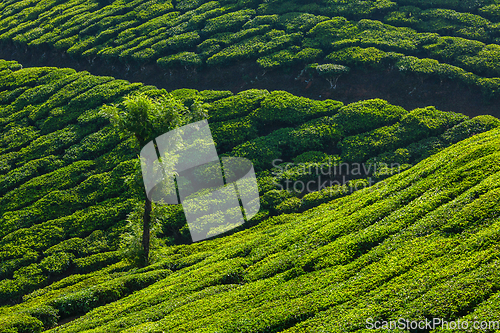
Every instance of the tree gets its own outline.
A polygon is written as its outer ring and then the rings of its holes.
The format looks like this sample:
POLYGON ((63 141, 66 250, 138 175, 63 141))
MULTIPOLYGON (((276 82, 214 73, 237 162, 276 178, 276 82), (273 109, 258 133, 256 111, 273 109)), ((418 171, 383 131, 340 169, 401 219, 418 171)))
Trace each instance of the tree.
POLYGON ((325 78, 330 84, 330 89, 335 89, 339 78, 342 74, 346 74, 350 71, 349 67, 337 64, 331 64, 323 64, 322 65, 314 64, 309 65, 309 68, 315 69, 320 76, 325 78))
MULTIPOLYGON (((180 101, 174 98, 171 94, 165 92, 159 96, 153 99, 144 93, 125 97, 122 103, 115 105, 107 105, 103 107, 103 114, 109 118, 111 123, 122 131, 122 135, 133 135, 141 148, 157 137, 169 131, 194 121, 200 120, 206 117, 205 109, 200 101, 196 101, 188 108, 180 101)), ((143 219, 141 264, 145 266, 149 264, 150 232, 152 203, 145 192, 145 203, 143 219)))

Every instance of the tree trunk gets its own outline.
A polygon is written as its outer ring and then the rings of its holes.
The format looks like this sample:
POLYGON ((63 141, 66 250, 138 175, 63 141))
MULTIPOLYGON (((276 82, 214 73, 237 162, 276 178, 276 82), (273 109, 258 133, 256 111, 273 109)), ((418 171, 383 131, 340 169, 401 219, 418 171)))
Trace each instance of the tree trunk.
POLYGON ((143 232, 142 239, 143 255, 142 262, 143 266, 147 266, 149 263, 150 236, 150 226, 152 206, 151 202, 147 196, 146 194, 146 199, 143 220, 143 232))

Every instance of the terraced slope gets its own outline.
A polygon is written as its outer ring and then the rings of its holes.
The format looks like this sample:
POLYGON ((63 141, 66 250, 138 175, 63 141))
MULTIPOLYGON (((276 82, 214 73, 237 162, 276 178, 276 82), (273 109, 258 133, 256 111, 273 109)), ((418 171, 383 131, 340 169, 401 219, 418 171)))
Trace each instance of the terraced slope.
MULTIPOLYGON (((148 1, 144 0, 124 1, 73 0, 68 2, 23 0, 23 1, 0 1, 0 41, 35 50, 39 46, 49 46, 68 53, 71 57, 86 57, 91 63, 96 57, 111 61, 120 60, 132 66, 157 63, 167 69, 184 67, 192 69, 226 65, 233 62, 250 59, 266 70, 280 67, 303 66, 315 63, 335 63, 353 67, 382 68, 396 67, 403 72, 409 72, 422 77, 434 76, 456 80, 471 86, 480 87, 486 96, 496 96, 500 87, 500 3, 496 0, 466 1, 434 1, 390 0, 357 2, 326 0, 310 3, 303 1, 240 1, 228 0, 214 1, 192 0, 173 1, 169 0, 148 1)), ((325 73, 312 70, 308 75, 319 75, 325 73)))
MULTIPOLYGON (((432 107, 409 111, 380 100, 371 100, 345 105, 334 100, 316 101, 279 91, 249 90, 236 95, 226 91, 201 91, 182 89, 170 93, 189 107, 197 100, 208 110, 210 125, 219 153, 251 158, 257 171, 262 210, 252 222, 242 227, 236 235, 190 246, 176 246, 191 241, 181 206, 155 207, 154 212, 159 217, 156 236, 171 247, 160 247, 155 250, 157 264, 139 271, 122 259, 127 255, 121 235, 132 231, 126 221, 129 214, 138 214, 143 191, 136 157, 139 149, 131 138, 122 138, 98 110, 104 103, 119 102, 126 94, 143 93, 153 98, 167 91, 106 77, 99 77, 69 69, 47 68, 21 68, 20 64, 0 60, 0 279, 0 313, 7 315, 0 322, 4 330, 17 326, 19 333, 52 327, 58 317, 62 319, 81 314, 101 305, 120 299, 161 279, 179 277, 167 283, 187 302, 189 292, 201 292, 194 298, 228 291, 248 282, 264 287, 267 275, 290 270, 288 280, 330 265, 328 255, 322 254, 334 239, 375 222, 381 216, 390 216, 391 209, 402 208, 422 194, 418 191, 385 207, 385 203, 375 204, 381 192, 361 191, 359 195, 350 193, 408 169, 422 160, 461 140, 500 126, 500 121, 490 115, 470 119, 460 114, 439 111, 432 107), (303 172, 304 168, 312 170, 326 163, 333 167, 341 163, 369 165, 372 170, 364 173, 322 174, 331 186, 311 193, 297 186, 285 190, 288 183, 297 184, 315 180, 318 174, 303 172), (346 219, 351 208, 358 212, 364 204, 381 210, 370 218, 367 210, 360 225, 331 224, 334 217, 319 210, 312 213, 309 209, 334 199, 343 207, 338 216, 346 219), (277 226, 293 220, 298 229, 289 233, 277 226), (201 270, 190 279, 184 275, 197 267, 201 270), (268 240, 268 232, 285 238, 268 240), (334 228, 326 234, 319 227, 334 228), (180 288, 175 281, 181 281, 185 287, 180 288), (306 211, 297 215, 281 214, 306 211), (315 241, 305 240, 315 234, 315 241), (261 223, 253 229, 241 231, 261 223)), ((420 182, 418 174, 424 172, 422 187, 429 191, 436 183, 446 187, 447 182, 423 167, 436 162, 435 169, 457 186, 443 200, 451 200, 496 170, 494 165, 484 164, 473 170, 471 181, 465 173, 455 176, 439 167, 445 155, 439 155, 410 172, 392 179, 391 184, 405 184, 410 178, 420 182)), ((330 259, 344 265, 374 246, 377 242, 350 243, 338 242, 340 253, 330 259)), ((272 319, 270 332, 287 327, 312 316, 312 312, 289 319, 272 319)), ((453 151, 476 157, 479 162, 482 154, 490 153, 490 146, 477 143, 477 149, 455 147, 453 151)), ((379 235, 406 231, 394 229, 403 220, 398 220, 379 235)), ((494 141, 497 130, 486 137, 494 141)), ((397 190, 391 198, 407 192, 397 190)), ((426 203, 423 212, 435 206, 426 203)), ((180 318, 179 324, 187 325, 188 321, 180 318)))
POLYGON ((500 129, 495 129, 460 142, 424 160, 405 172, 386 179, 384 183, 354 193, 299 214, 285 214, 267 219, 257 226, 229 236, 200 243, 163 248, 156 264, 137 270, 121 262, 89 274, 76 274, 26 296, 19 305, 0 308, 1 317, 0 326, 4 331, 37 332, 54 324, 58 315, 63 318, 90 311, 77 319, 48 332, 339 332, 365 330, 368 320, 429 319, 497 321, 500 309, 499 296, 500 283, 499 266, 500 210, 498 199, 500 192, 500 129))

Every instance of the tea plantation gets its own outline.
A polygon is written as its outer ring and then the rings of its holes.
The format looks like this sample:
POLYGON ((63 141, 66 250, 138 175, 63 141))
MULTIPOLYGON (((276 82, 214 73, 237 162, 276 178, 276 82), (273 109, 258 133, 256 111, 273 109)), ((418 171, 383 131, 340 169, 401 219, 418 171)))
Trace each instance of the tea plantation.
POLYGON ((358 68, 378 69, 397 68, 401 72, 425 78, 434 76, 439 78, 457 80, 466 85, 481 88, 486 97, 498 96, 500 89, 500 2, 496 0, 461 1, 455 0, 370 0, 362 1, 320 0, 309 2, 301 0, 276 1, 238 0, 207 1, 203 0, 88 0, 55 1, 25 0, 20 1, 0 0, 0 42, 3 46, 14 45, 17 49, 43 53, 42 47, 57 49, 73 57, 93 62, 97 58, 112 62, 120 61, 128 64, 128 69, 156 63, 167 70, 173 68, 202 69, 243 61, 256 61, 263 70, 294 67, 303 68, 315 63, 336 64, 358 68))
MULTIPOLYGON (((470 117, 430 107, 408 110, 375 98, 346 105, 334 100, 316 101, 281 91, 249 90, 236 94, 227 91, 180 89, 169 92, 154 87, 68 69, 47 67, 24 68, 14 61, 0 60, 0 332, 38 332, 48 329, 55 332, 326 332, 364 330, 367 317, 375 320, 432 318, 498 320, 499 304, 498 244, 500 165, 500 120, 490 116, 470 117), (141 94, 152 99, 167 95, 189 108, 202 107, 207 111, 210 128, 220 156, 241 156, 252 160, 256 169, 262 209, 254 219, 237 229, 215 238, 192 244, 181 206, 153 206, 155 223, 152 265, 139 269, 128 259, 127 246, 136 236, 133 221, 140 213, 144 190, 137 157, 140 149, 133 138, 121 135, 103 114, 102 105, 120 102, 130 95, 141 94), (317 171, 340 165, 369 167, 337 174, 317 171), (320 175, 329 185, 308 191, 303 185, 316 180, 320 175)), ((170 14, 172 3, 166 2, 146 7, 170 14)), ((27 1, 3 6, 26 14, 27 1)), ((73 6, 44 1, 42 6, 73 6)))

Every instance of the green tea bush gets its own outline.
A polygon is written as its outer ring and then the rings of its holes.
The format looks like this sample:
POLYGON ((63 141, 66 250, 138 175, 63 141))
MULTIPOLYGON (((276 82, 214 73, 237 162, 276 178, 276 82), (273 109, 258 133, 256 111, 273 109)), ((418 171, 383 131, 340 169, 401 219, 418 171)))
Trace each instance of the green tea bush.
POLYGON ((287 199, 294 197, 292 196, 294 195, 290 192, 285 190, 279 190, 275 189, 265 193, 261 198, 261 205, 263 209, 270 210, 272 214, 274 214, 278 213, 277 207, 287 199))
POLYGON ((461 59, 461 63, 467 68, 479 73, 486 75, 500 75, 500 65, 497 60, 500 55, 500 45, 492 44, 486 46, 475 55, 471 56, 465 56, 461 59))
POLYGON ((58 253, 67 253, 77 255, 79 255, 81 251, 83 248, 85 242, 83 239, 79 238, 71 238, 60 242, 56 245, 53 246, 49 248, 44 251, 44 255, 49 255, 51 256, 58 253))
POLYGON ((333 118, 334 122, 339 125, 345 136, 369 131, 383 126, 392 124, 400 120, 400 119, 409 112, 398 106, 391 105, 387 101, 379 99, 373 99, 352 103, 342 107, 339 111, 333 118))
POLYGON ((205 62, 209 65, 219 65, 224 64, 231 61, 253 58, 257 57, 259 50, 264 46, 266 41, 264 37, 260 36, 256 36, 237 43, 226 48, 208 58, 205 62))
POLYGON ((329 150, 335 147, 336 143, 341 139, 342 135, 341 129, 337 125, 334 119, 330 117, 323 117, 321 118, 312 120, 292 130, 289 134, 288 142, 284 143, 287 147, 285 150, 288 155, 297 156, 304 152, 314 149, 319 149, 323 151, 329 150))
POLYGON ((481 133, 486 132, 500 126, 500 120, 494 117, 487 115, 482 116, 478 116, 469 120, 467 120, 454 126, 441 135, 442 139, 449 144, 453 144, 461 141, 471 136, 481 133))
POLYGON ((85 178, 87 173, 94 168, 94 162, 90 161, 78 161, 66 167, 58 169, 50 173, 32 179, 23 184, 19 187, 9 192, 1 199, 2 205, 1 211, 15 210, 26 206, 41 198, 55 189, 67 189, 77 184, 85 178))
POLYGON ((227 121, 225 120, 240 118, 249 115, 250 113, 258 108, 269 93, 267 90, 250 89, 229 97, 218 100, 211 104, 208 110, 209 118, 210 122, 214 122, 227 121))
POLYGON ((257 137, 256 139, 248 141, 235 147, 231 152, 231 156, 243 157, 251 160, 254 166, 256 171, 261 171, 267 169, 271 167, 273 161, 279 159, 281 156, 281 152, 279 148, 280 141, 276 142, 275 138, 261 137, 257 137))
POLYGON ((391 55, 374 47, 363 48, 357 46, 353 47, 348 47, 331 53, 325 58, 330 61, 339 62, 345 64, 357 66, 380 68, 385 64, 385 60, 391 58, 391 55))
POLYGON ((73 262, 77 271, 85 273, 87 272, 94 271, 101 268, 105 267, 113 263, 118 262, 121 258, 120 254, 116 251, 100 253, 98 253, 87 257, 74 259, 73 262))
POLYGON ((414 110, 402 116, 400 121, 391 126, 382 127, 369 132, 346 138, 339 143, 339 147, 342 151, 342 157, 344 161, 359 162, 366 161, 368 158, 376 156, 384 151, 388 151, 395 150, 416 141, 430 137, 434 137, 443 133, 454 126, 467 120, 469 117, 456 113, 439 111, 433 107, 427 107, 414 110))
POLYGON ((210 128, 217 148, 219 152, 225 152, 230 150, 236 146, 250 140, 254 139, 258 136, 258 132, 251 119, 247 118, 239 118, 221 122, 211 123, 210 128))
POLYGON ((13 124, 10 126, 8 126, 4 129, 8 129, 5 134, 0 140, 0 148, 2 151, 17 150, 26 145, 31 141, 39 137, 39 131, 32 126, 20 126, 13 124))
POLYGON ((421 12, 419 16, 421 17, 422 21, 418 27, 425 30, 433 31, 439 33, 451 33, 458 36, 474 39, 482 40, 486 40, 489 38, 487 31, 491 25, 490 21, 480 16, 470 13, 457 12, 457 11, 449 9, 433 8, 421 12))
POLYGON ((411 144, 406 147, 410 156, 410 162, 414 164, 419 162, 437 153, 446 147, 446 143, 439 138, 435 137, 430 137, 411 144))
POLYGON ((359 21, 357 25, 361 32, 355 37, 360 39, 360 44, 363 46, 371 46, 387 50, 388 51, 397 51, 412 52, 418 49, 420 44, 434 42, 439 36, 436 34, 432 34, 418 33, 412 29, 404 27, 394 27, 378 21, 364 19, 359 21))
POLYGON ((333 200, 341 197, 349 193, 349 188, 346 186, 335 185, 330 187, 329 187, 313 192, 305 194, 303 198, 301 203, 300 210, 307 210, 333 200))
POLYGON ((393 150, 400 146, 404 146, 405 142, 402 143, 401 140, 405 133, 398 122, 396 124, 379 128, 369 132, 344 138, 338 145, 342 152, 341 156, 343 161, 360 163, 366 161, 368 158, 376 156, 385 150, 393 150))
POLYGON ((114 80, 94 87, 72 99, 68 104, 68 107, 72 108, 81 109, 83 108, 88 109, 99 107, 104 104, 115 100, 120 97, 124 96, 142 86, 142 83, 135 83, 131 84, 127 81, 123 80, 114 80))
POLYGON ((344 39, 350 39, 355 37, 359 32, 358 27, 348 21, 343 17, 335 17, 330 20, 324 21, 319 23, 310 30, 309 29, 308 36, 311 38, 320 46, 324 49, 328 50, 333 42, 344 39))
MULTIPOLYGON (((0 104, 10 104, 14 101, 24 92, 29 88, 26 87, 20 87, 10 91, 12 90, 7 90, 0 92, 0 104)), ((3 114, 6 112, 2 109, 1 114, 3 114)))
POLYGON ((288 46, 292 44, 297 44, 298 42, 302 37, 302 33, 293 33, 291 34, 286 34, 272 39, 260 48, 259 53, 260 54, 265 54, 273 52, 275 52, 288 46))
POLYGON ((189 32, 177 35, 176 35, 165 40, 163 40, 155 44, 150 47, 154 50, 159 54, 170 51, 177 51, 186 49, 190 49, 196 45, 200 39, 200 35, 196 32, 189 32))
POLYGON ((62 273, 68 269, 74 257, 74 255, 63 252, 59 252, 45 258, 40 262, 40 266, 46 274, 58 274, 62 273))
POLYGON ((96 158, 109 151, 121 141, 117 132, 108 126, 96 132, 92 133, 85 137, 78 143, 65 150, 63 157, 63 159, 68 161, 87 160, 91 160, 96 158))
MULTIPOLYGON (((228 8, 224 7, 220 8, 214 8, 206 11, 198 15, 195 15, 190 18, 188 22, 189 27, 193 29, 194 30, 198 30, 204 27, 206 23, 207 20, 221 15, 226 13, 228 8)), ((205 4, 202 6, 206 6, 210 4, 210 2, 205 4)), ((216 6, 216 2, 212 2, 215 6, 216 6)))
POLYGON ((302 13, 288 13, 281 16, 279 21, 284 28, 288 32, 307 32, 321 22, 329 20, 330 18, 326 16, 322 16, 316 15, 309 13, 302 13))
POLYGON ((36 67, 34 68, 27 68, 11 72, 8 76, 4 78, 0 84, 0 88, 7 87, 10 89, 14 89, 21 86, 30 87, 34 87, 39 79, 43 78, 43 77, 56 69, 57 68, 45 67, 36 67))
POLYGON ((261 57, 257 59, 257 63, 263 68, 267 69, 290 66, 297 62, 297 58, 296 54, 299 48, 295 46, 296 47, 291 47, 287 49, 276 52, 266 56, 261 57))
POLYGON ((440 37, 435 44, 424 45, 424 49, 428 50, 433 57, 447 61, 459 61, 463 56, 467 56, 476 55, 485 47, 485 44, 481 42, 457 37, 440 37))
POLYGON ((229 31, 234 31, 240 28, 256 14, 255 10, 249 9, 245 10, 242 10, 225 14, 208 20, 205 26, 201 31, 206 34, 212 34, 220 32, 229 31))
POLYGON ((405 115, 401 118, 401 124, 416 137, 423 137, 436 136, 441 134, 446 130, 469 119, 464 115, 452 112, 446 112, 438 110, 434 107, 430 106, 430 107, 416 109, 405 115))
POLYGON ((300 163, 312 162, 313 163, 319 163, 328 158, 327 154, 321 151, 309 151, 299 155, 293 159, 293 162, 297 164, 300 163))
POLYGON ((482 7, 478 10, 481 15, 498 22, 500 19, 500 4, 491 4, 486 6, 482 7))
POLYGON ((27 181, 32 178, 35 178, 45 173, 49 173, 63 166, 62 161, 58 160, 56 156, 50 155, 39 159, 35 159, 30 161, 22 166, 11 171, 5 175, 0 176, 0 188, 2 189, 1 196, 5 195, 6 193, 14 188, 19 186, 27 181))
POLYGON ((260 107, 251 115, 261 121, 260 125, 271 124, 276 124, 295 125, 314 118, 329 115, 334 115, 340 108, 343 104, 340 102, 330 100, 326 101, 314 101, 307 98, 295 96, 284 91, 275 91, 266 96, 260 107))
POLYGON ((264 25, 276 26, 279 20, 279 16, 277 15, 263 15, 261 16, 256 16, 252 19, 246 22, 242 27, 244 29, 255 28, 259 26, 264 25))
POLYGON ((25 314, 35 318, 39 320, 43 323, 43 327, 46 329, 56 326, 57 322, 59 318, 58 311, 52 307, 47 305, 42 305, 36 307, 30 308, 24 311, 25 314))
POLYGON ((157 60, 157 64, 165 68, 175 68, 179 66, 192 67, 197 67, 201 66, 203 62, 199 55, 193 52, 181 52, 176 54, 160 58, 157 60))
POLYGON ((234 94, 230 91, 224 91, 208 90, 204 90, 199 92, 199 96, 201 97, 203 101, 210 103, 220 99, 226 98, 231 96, 234 94))
POLYGON ((43 322, 29 315, 25 314, 16 314, 11 316, 2 315, 0 321, 0 329, 7 333, 38 333, 43 331, 44 327, 43 322))

